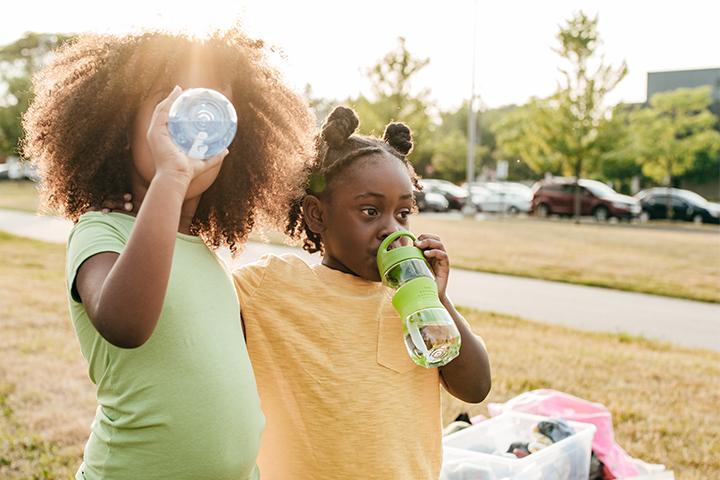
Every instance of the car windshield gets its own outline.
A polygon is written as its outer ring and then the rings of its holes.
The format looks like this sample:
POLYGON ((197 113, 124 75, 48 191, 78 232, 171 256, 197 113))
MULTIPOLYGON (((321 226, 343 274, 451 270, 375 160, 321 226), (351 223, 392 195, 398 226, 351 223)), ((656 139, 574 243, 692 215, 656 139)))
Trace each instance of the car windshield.
POLYGON ((467 196, 467 190, 452 183, 447 181, 439 180, 424 180, 423 183, 428 187, 448 193, 457 197, 467 196))
POLYGON ((688 202, 700 205, 704 205, 709 202, 697 193, 686 190, 679 190, 675 192, 679 197, 688 201, 688 202))
POLYGON ((592 193, 599 198, 603 198, 615 195, 617 195, 617 192, 607 185, 600 182, 592 181, 587 181, 579 183, 581 186, 588 189, 592 193))

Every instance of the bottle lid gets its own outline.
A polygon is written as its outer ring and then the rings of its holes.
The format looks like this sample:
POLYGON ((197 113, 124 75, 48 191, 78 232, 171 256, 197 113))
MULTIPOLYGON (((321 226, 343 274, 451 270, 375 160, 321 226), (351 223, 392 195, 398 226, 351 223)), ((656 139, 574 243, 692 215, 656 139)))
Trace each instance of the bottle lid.
POLYGON ((391 243, 404 236, 410 238, 413 242, 417 239, 411 232, 402 230, 394 232, 384 239, 379 248, 377 254, 377 262, 379 271, 381 278, 393 267, 399 263, 406 260, 415 259, 421 260, 427 262, 422 251, 413 245, 407 246, 402 246, 387 250, 391 243))

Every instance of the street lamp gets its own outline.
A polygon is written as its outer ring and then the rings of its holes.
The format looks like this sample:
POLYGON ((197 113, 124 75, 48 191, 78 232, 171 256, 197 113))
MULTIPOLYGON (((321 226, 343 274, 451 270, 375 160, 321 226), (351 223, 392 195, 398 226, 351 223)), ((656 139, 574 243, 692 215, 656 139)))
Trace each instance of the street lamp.
POLYGON ((472 57, 472 66, 471 93, 468 105, 468 116, 467 137, 468 135, 466 177, 467 183, 467 199, 463 208, 463 212, 466 217, 474 217, 476 212, 476 208, 472 201, 472 185, 475 177, 474 166, 476 139, 476 126, 475 103, 476 97, 475 88, 476 66, 477 35, 478 19, 478 0, 475 0, 473 11, 473 34, 472 57))

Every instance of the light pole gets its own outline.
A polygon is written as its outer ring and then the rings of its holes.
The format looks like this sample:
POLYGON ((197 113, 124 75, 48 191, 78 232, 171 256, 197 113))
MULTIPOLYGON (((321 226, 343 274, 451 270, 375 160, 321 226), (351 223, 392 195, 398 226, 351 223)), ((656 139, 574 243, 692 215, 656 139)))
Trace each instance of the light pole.
POLYGON ((474 217, 476 212, 476 208, 472 201, 472 185, 474 181, 475 174, 474 169, 474 163, 476 140, 476 126, 475 103, 476 97, 475 88, 476 66, 477 35, 478 19, 478 0, 474 0, 473 17, 473 28, 471 93, 468 105, 468 117, 467 134, 468 138, 467 151, 467 164, 466 169, 467 193, 468 195, 463 210, 465 217, 474 217))

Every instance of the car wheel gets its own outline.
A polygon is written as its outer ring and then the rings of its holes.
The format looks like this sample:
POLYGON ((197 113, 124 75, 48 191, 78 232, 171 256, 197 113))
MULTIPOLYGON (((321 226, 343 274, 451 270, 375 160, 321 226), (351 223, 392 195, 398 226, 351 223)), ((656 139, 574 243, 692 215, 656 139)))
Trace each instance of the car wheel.
POLYGON ((695 225, 700 225, 702 224, 704 219, 703 218, 702 214, 698 213, 692 217, 692 220, 695 225))
POLYGON ((513 216, 515 216, 519 213, 519 209, 517 207, 513 206, 512 206, 508 209, 508 213, 513 216))
POLYGON ((550 216, 551 212, 550 207, 546 204, 543 203, 537 206, 537 215, 542 218, 546 218, 550 216))
POLYGON ((595 219, 600 222, 604 222, 608 220, 609 216, 609 212, 607 208, 608 207, 600 206, 595 209, 594 214, 595 219))

